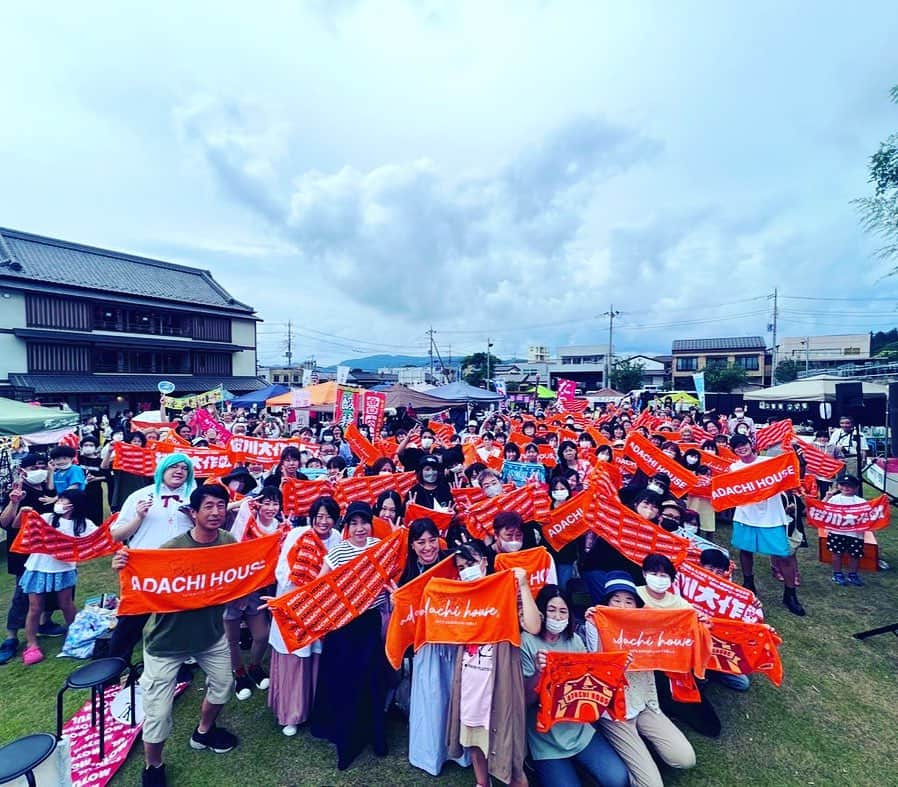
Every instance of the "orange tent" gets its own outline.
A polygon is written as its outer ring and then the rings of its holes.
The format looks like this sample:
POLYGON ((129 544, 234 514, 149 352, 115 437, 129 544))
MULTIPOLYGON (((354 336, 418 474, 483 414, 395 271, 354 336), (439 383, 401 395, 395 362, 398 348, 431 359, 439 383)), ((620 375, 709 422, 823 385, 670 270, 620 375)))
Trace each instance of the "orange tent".
MULTIPOLYGON (((309 396, 311 408, 332 409, 336 402, 338 388, 355 391, 361 391, 362 389, 345 386, 338 386, 335 381, 330 381, 310 386, 303 389, 309 396)), ((293 401, 293 392, 291 391, 266 400, 266 407, 290 407, 293 401)))

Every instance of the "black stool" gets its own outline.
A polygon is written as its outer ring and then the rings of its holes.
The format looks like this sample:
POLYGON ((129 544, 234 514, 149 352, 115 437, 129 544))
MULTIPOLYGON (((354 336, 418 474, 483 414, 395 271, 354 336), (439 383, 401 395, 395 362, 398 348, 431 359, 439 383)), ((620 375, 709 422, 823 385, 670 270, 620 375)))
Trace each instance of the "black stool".
POLYGON ((49 733, 38 733, 26 736, 3 746, 0 750, 0 784, 8 783, 22 776, 26 778, 29 787, 35 787, 36 782, 32 771, 48 758, 55 751, 57 744, 57 739, 49 733))
POLYGON ((63 726, 63 695, 67 689, 91 689, 91 726, 96 726, 99 713, 99 760, 102 761, 105 755, 105 686, 118 679, 125 670, 130 671, 127 683, 130 689, 131 708, 130 721, 132 727, 136 725, 134 668, 120 658, 111 657, 97 660, 75 670, 67 677, 64 685, 57 694, 57 740, 61 739, 63 726))

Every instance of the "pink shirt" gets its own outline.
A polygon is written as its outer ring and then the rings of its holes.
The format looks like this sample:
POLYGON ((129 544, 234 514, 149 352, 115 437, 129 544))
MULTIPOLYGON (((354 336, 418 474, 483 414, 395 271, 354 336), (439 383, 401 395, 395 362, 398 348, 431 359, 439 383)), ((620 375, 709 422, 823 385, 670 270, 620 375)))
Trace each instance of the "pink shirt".
POLYGON ((466 726, 489 728, 494 679, 493 644, 464 646, 462 657, 460 703, 460 722, 466 726))

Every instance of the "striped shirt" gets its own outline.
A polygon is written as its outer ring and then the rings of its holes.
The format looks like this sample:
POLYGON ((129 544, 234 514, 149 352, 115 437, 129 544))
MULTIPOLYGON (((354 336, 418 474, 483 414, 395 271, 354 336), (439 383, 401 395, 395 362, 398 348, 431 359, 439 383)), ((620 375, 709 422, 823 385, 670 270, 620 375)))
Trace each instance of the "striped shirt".
MULTIPOLYGON (((369 536, 364 547, 357 547, 347 540, 340 541, 337 545, 330 550, 324 560, 330 569, 335 569, 352 561, 368 549, 378 543, 379 539, 369 536)), ((385 605, 388 600, 388 593, 385 591, 378 595, 374 602, 370 605, 369 609, 380 607, 385 605)))

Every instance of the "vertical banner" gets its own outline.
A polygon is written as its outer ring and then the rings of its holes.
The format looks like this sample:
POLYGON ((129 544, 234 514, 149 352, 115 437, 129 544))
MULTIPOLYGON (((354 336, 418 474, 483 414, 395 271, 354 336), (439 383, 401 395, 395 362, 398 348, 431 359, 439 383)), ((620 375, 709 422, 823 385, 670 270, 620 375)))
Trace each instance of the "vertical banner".
POLYGON ((702 411, 705 411, 705 381, 704 372, 699 372, 692 375, 693 378, 695 391, 699 400, 702 411))
POLYGON ((356 419, 357 401, 357 395, 352 391, 338 387, 334 415, 334 421, 340 424, 344 429, 351 423, 355 423, 356 419))
POLYGON ((302 386, 306 387, 312 384, 312 370, 304 367, 302 375, 302 386))
POLYGON ((379 435, 383 424, 385 414, 386 394, 381 392, 365 391, 359 394, 361 417, 361 422, 369 426, 371 430, 372 435, 379 435))
POLYGON ((557 381, 557 396, 559 400, 566 401, 573 400, 576 396, 576 381, 567 379, 559 378, 557 381))
POLYGON ((336 374, 336 381, 338 385, 344 385, 347 383, 350 370, 350 366, 338 366, 336 374))
POLYGON ((304 389, 295 389, 291 391, 291 408, 296 409, 308 408, 311 407, 311 400, 310 393, 304 389))
POLYGON ((507 399, 507 393, 506 380, 496 379, 493 381, 496 393, 502 397, 503 399, 507 399))

